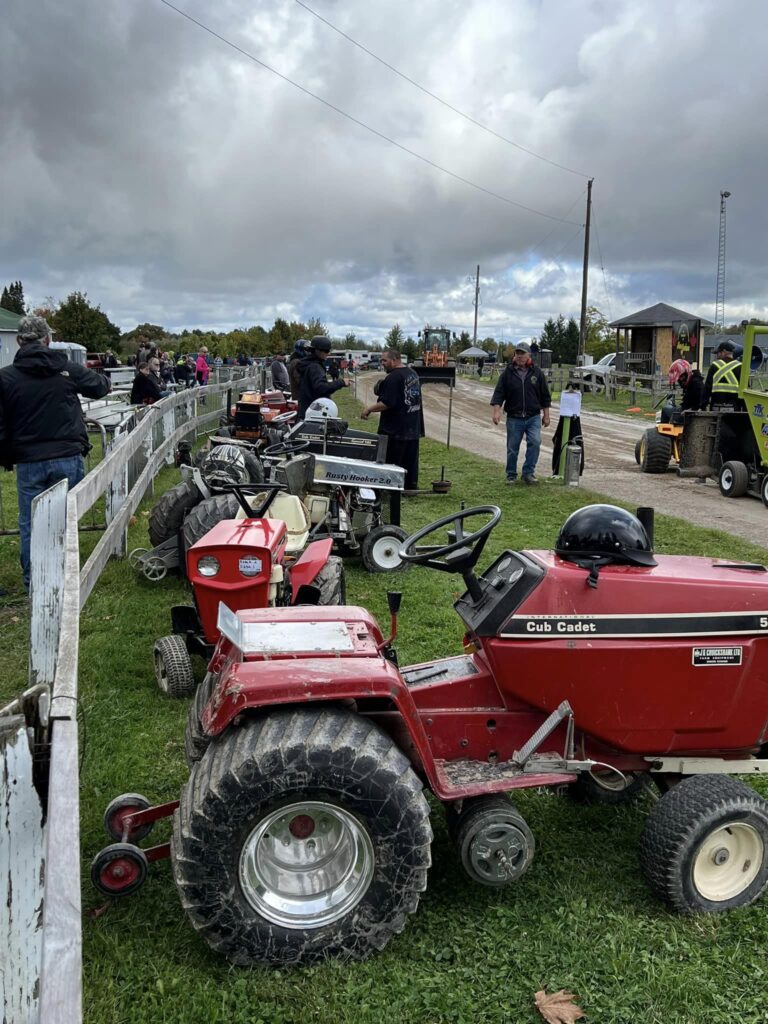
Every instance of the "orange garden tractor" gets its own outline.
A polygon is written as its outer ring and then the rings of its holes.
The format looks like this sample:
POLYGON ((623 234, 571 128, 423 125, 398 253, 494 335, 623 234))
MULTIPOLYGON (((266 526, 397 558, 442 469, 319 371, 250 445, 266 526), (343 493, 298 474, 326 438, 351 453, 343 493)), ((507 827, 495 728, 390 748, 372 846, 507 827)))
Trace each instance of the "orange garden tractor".
MULTIPOLYGON (((563 525, 554 551, 503 551, 478 577, 473 569, 502 513, 494 505, 456 512, 420 530, 403 542, 402 557, 411 563, 462 576, 466 589, 454 604, 466 634, 462 648, 422 664, 400 667, 393 644, 400 594, 390 593, 391 628, 388 636, 365 608, 300 606, 234 610, 223 600, 218 609, 218 642, 189 714, 185 747, 191 772, 178 800, 155 808, 134 792, 117 798, 106 810, 105 827, 115 841, 92 861, 91 880, 102 894, 123 895, 139 888, 151 862, 170 855, 174 880, 189 921, 210 947, 240 965, 304 966, 336 957, 361 959, 385 947, 403 928, 427 887, 433 834, 425 788, 444 806, 457 855, 471 879, 490 888, 523 887, 536 853, 533 832, 507 795, 521 789, 549 787, 581 799, 617 802, 655 785, 659 792, 640 839, 640 866, 652 890, 678 913, 720 912, 753 904, 768 886, 768 802, 734 776, 768 773, 768 574, 762 566, 653 554, 649 533, 636 516, 610 505, 580 508, 563 525), (139 845, 158 818, 173 817, 171 841, 144 850, 139 845)), ((239 554, 225 572, 231 588, 243 570, 239 554)), ((215 557, 224 574, 225 544, 215 557)))

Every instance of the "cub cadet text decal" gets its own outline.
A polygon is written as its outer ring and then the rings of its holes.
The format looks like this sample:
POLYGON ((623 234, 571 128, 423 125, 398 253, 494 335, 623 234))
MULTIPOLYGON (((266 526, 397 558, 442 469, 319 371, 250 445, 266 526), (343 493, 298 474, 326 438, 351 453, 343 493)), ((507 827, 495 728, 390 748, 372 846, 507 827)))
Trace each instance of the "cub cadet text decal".
POLYGON ((721 612, 705 614, 672 613, 637 615, 514 615, 505 622, 499 635, 503 637, 528 638, 555 638, 559 636, 583 636, 613 638, 715 636, 754 634, 768 634, 768 610, 746 613, 721 612))

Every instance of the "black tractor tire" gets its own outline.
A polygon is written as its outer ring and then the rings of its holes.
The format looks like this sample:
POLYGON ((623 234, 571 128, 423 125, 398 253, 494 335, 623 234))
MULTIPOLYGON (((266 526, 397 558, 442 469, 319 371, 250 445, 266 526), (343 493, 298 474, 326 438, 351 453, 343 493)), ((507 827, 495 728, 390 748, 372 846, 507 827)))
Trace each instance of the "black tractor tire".
POLYGON ((216 525, 224 520, 235 519, 240 508, 238 500, 234 494, 227 493, 212 496, 199 502, 189 513, 183 523, 182 532, 185 552, 187 551, 216 525))
POLYGON ((648 883, 658 896, 676 910, 684 914, 721 912, 749 905, 759 898, 768 884, 768 803, 749 787, 731 777, 718 775, 700 775, 685 779, 662 796, 649 815, 640 842, 640 864, 648 883))
POLYGON ((365 569, 371 573, 380 573, 406 570, 408 563, 399 558, 398 551, 408 536, 407 532, 400 527, 389 524, 383 524, 372 529, 363 539, 361 543, 360 555, 365 569))
POLYGON ((263 483, 265 480, 265 475, 264 468, 261 461, 256 455, 249 451, 243 451, 245 464, 249 474, 249 479, 250 483, 263 483))
POLYGON ((762 502, 768 509, 768 473, 765 473, 760 480, 760 494, 762 502))
POLYGON ((203 495, 193 480, 184 480, 164 493, 159 500, 153 507, 150 513, 148 529, 151 543, 156 546, 177 535, 183 524, 187 513, 202 500, 203 495))
POLYGON ((635 460, 638 466, 640 467, 642 459, 642 437, 636 441, 634 450, 634 454, 635 460))
POLYGON ((343 561, 339 556, 330 556, 327 562, 321 569, 311 584, 320 590, 319 605, 344 605, 346 601, 346 584, 343 561))
POLYGON ((641 468, 643 472, 651 474, 661 474, 667 472, 672 452, 671 439, 667 436, 659 433, 655 428, 648 428, 641 439, 641 468))
POLYGON ((196 684, 190 656, 184 639, 176 634, 157 639, 154 645, 154 655, 155 671, 158 687, 166 696, 176 699, 189 697, 194 693, 196 684))
POLYGON ((403 929, 426 887, 432 836, 428 806, 419 780, 406 757, 377 725, 343 709, 318 707, 299 710, 278 710, 224 733, 192 769, 174 818, 171 852, 174 875, 181 902, 194 927, 212 948, 239 965, 306 966, 333 958, 362 959, 382 948, 403 929), (310 892, 325 892, 324 920, 302 903, 310 892), (343 883, 329 884, 328 878, 343 879, 343 883), (323 839, 323 829, 331 828, 331 836, 323 839), (324 855, 324 844, 336 842, 324 855))
POLYGON ((185 734, 185 756, 187 763, 190 768, 202 758, 211 742, 211 738, 206 736, 201 725, 202 712, 209 701, 213 692, 216 676, 209 671, 195 691, 194 697, 189 706, 185 734))
POLYGON ((728 461, 722 466, 718 480, 720 492, 724 497, 735 498, 744 496, 747 492, 749 484, 749 470, 743 462, 737 461, 728 461))
POLYGON ((646 773, 636 772, 625 772, 622 779, 620 775, 606 770, 596 769, 591 772, 580 773, 575 782, 567 786, 566 793, 574 802, 582 804, 597 804, 618 805, 628 803, 638 798, 645 788, 646 773))

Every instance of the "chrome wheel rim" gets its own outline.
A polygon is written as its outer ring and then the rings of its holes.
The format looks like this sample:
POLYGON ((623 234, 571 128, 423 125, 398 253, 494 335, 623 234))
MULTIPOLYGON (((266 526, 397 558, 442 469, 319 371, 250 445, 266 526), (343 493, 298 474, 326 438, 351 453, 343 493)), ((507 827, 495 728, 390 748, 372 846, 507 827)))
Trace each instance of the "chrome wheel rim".
POLYGON ((403 543, 399 538, 388 536, 384 536, 377 539, 372 546, 371 553, 374 561, 381 567, 389 570, 398 568, 403 564, 399 554, 400 545, 403 543))
POLYGON ((362 899, 373 877, 375 862, 373 845, 367 831, 355 817, 341 807, 320 801, 301 801, 280 808, 263 818, 245 840, 240 854, 239 878, 242 891, 249 904, 268 921, 289 929, 315 929, 337 921, 349 913, 362 899))
POLYGON ((701 845, 693 863, 693 882, 700 895, 711 902, 727 901, 745 891, 756 878, 762 866, 764 855, 764 844, 757 830, 747 823, 733 822, 715 830, 707 836, 701 845))

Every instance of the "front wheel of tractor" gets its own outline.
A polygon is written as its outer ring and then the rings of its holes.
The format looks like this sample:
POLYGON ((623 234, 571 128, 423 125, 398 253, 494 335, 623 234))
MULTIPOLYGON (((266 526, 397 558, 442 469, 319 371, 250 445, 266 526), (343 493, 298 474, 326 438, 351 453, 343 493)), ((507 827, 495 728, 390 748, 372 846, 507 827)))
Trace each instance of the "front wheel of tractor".
POLYGON ((749 905, 759 898, 768 884, 768 803, 749 787, 731 777, 716 775, 700 775, 685 779, 662 796, 649 814, 640 843, 640 863, 647 881, 660 898, 682 913, 720 912, 749 905))
POLYGON ((191 659, 184 639, 176 634, 157 639, 153 650, 156 679, 159 689, 166 695, 172 698, 184 698, 193 694, 195 687, 194 674, 191 659))
POLYGON ((399 553, 403 543, 407 539, 408 535, 406 531, 400 527, 388 524, 383 524, 372 529, 364 538, 361 545, 361 558, 366 571, 373 573, 381 573, 404 570, 409 564, 402 560, 399 553))

